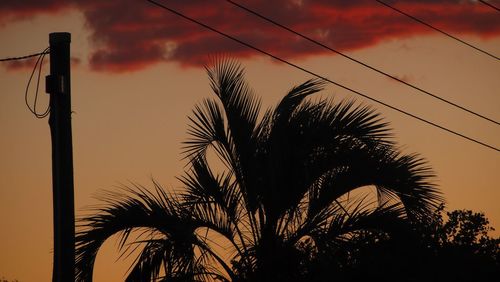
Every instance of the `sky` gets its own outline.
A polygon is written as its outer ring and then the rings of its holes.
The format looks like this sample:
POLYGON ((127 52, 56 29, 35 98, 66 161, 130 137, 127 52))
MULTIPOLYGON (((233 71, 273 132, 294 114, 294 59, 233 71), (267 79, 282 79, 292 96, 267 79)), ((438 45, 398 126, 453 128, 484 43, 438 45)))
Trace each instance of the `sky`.
MULTIPOLYGON (((99 203, 94 197, 104 190, 114 190, 121 185, 133 182, 151 186, 152 177, 169 190, 182 187, 176 177, 182 174, 184 166, 181 153, 188 126, 188 116, 197 102, 212 95, 203 65, 216 55, 238 59, 245 68, 247 80, 267 108, 274 105, 290 88, 312 77, 187 21, 143 0, 102 1, 4 0, 0 2, 0 58, 20 56, 40 52, 48 46, 48 33, 62 31, 71 33, 72 77, 72 118, 76 216, 89 215, 89 207, 99 203)), ((500 121, 500 62, 440 34, 374 1, 291 0, 265 1, 243 1, 248 7, 348 55, 385 71, 407 82, 496 120, 500 121)), ((26 109, 24 93, 35 60, 0 62, 0 277, 24 282, 50 281, 52 268, 52 200, 50 134, 47 118, 38 120, 26 109)), ((222 0, 206 1, 157 1, 253 45, 370 96, 496 147, 500 147, 500 128, 496 125, 458 110, 389 79, 261 20, 222 0)), ((358 103, 374 107, 390 123, 401 150, 407 153, 416 152, 425 158, 436 173, 436 181, 445 196, 448 209, 468 209, 484 212, 494 227, 500 228, 500 153, 457 137, 331 85, 316 97, 337 99, 355 99, 358 103)), ((496 56, 500 56, 500 12, 477 1, 455 0, 429 1, 387 1, 391 4, 496 56)), ((115 240, 108 240, 98 256, 93 281, 123 281, 131 259, 119 260, 115 240)), ((37 105, 39 113, 46 109, 48 97, 44 92, 44 76, 48 74, 48 60, 45 60, 37 105)), ((35 87, 33 82, 27 97, 31 106, 34 102, 35 87)), ((487 1, 499 8, 500 1, 487 1)))

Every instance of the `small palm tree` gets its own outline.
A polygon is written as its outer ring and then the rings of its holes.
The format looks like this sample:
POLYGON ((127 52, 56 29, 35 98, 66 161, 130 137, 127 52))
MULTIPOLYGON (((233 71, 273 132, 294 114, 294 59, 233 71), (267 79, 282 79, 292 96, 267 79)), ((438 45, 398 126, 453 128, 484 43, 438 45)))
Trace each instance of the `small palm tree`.
MULTIPOLYGON (((427 216, 442 199, 438 190, 431 182, 434 174, 418 155, 405 155, 398 151, 387 125, 371 108, 347 101, 336 103, 330 100, 312 101, 307 97, 323 89, 324 83, 318 80, 309 80, 291 89, 275 108, 268 110, 260 117, 260 103, 245 82, 243 69, 234 61, 222 60, 207 70, 216 98, 205 100, 195 108, 190 119, 189 138, 185 144, 185 155, 189 162, 185 175, 180 178, 185 187, 183 191, 169 194, 156 183, 153 193, 137 184, 124 193, 109 193, 104 199, 106 203, 97 213, 82 220, 77 237, 77 277, 79 281, 91 281, 93 266, 98 250, 105 240, 115 234, 121 234, 121 247, 141 244, 142 249, 128 275, 127 281, 296 281, 305 279, 316 266, 307 263, 315 259, 348 252, 346 245, 354 234, 368 230, 390 231, 399 221, 427 216), (370 187, 376 192, 376 201, 371 201, 357 188, 370 187), (136 230, 143 230, 142 239, 132 240, 130 235, 136 230), (219 168, 214 170, 214 155, 219 161, 219 168)), ((329 259, 327 267, 334 267, 329 259)))

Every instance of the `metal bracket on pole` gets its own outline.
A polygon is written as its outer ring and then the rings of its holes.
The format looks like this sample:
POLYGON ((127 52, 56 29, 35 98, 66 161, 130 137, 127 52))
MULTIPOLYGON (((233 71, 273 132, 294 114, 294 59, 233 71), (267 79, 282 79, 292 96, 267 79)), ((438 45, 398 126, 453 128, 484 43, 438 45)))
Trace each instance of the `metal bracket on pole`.
POLYGON ((67 93, 68 89, 68 81, 67 77, 60 75, 49 75, 47 76, 46 77, 46 93, 50 93, 54 94, 59 93, 67 93))

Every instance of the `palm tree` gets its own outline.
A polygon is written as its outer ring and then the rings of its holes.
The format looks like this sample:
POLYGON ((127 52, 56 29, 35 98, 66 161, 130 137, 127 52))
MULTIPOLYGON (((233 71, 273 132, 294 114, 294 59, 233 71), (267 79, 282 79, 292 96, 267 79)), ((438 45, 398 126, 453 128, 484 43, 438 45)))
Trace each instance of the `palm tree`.
POLYGON ((77 237, 77 276, 79 281, 91 281, 93 266, 98 250, 105 240, 116 233, 121 235, 121 248, 141 245, 142 249, 130 271, 127 281, 302 281, 316 266, 309 263, 323 257, 329 257, 326 267, 335 268, 334 254, 348 254, 348 242, 355 234, 369 230, 392 231, 398 222, 428 216, 442 199, 437 187, 431 183, 433 172, 417 154, 402 154, 394 143, 388 124, 369 106, 356 106, 353 101, 311 100, 309 96, 322 90, 324 83, 319 80, 309 80, 291 89, 275 108, 268 110, 260 117, 260 102, 245 82, 243 69, 235 61, 223 60, 206 69, 216 98, 205 100, 195 107, 190 119, 189 138, 185 143, 185 154, 188 164, 185 175, 179 178, 185 187, 181 192, 168 193, 155 182, 153 192, 134 184, 124 192, 115 192, 104 195, 105 204, 95 214, 81 220, 77 237), (138 229, 142 239, 131 239, 138 229), (367 195, 371 188, 375 193, 373 201, 367 195), (218 159, 218 169, 213 169, 218 159))

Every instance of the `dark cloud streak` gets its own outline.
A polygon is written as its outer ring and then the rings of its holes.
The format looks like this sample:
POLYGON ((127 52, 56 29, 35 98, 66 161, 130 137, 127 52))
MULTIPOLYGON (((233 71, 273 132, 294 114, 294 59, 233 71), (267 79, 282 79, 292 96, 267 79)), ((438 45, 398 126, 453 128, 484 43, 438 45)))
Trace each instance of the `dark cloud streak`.
MULTIPOLYGON (((0 23, 18 20, 41 13, 51 13, 68 9, 77 9, 82 12, 91 33, 92 48, 89 62, 92 69, 101 71, 120 72, 138 70, 159 62, 177 62, 185 66, 200 66, 212 53, 223 53, 238 57, 257 56, 252 51, 238 44, 184 20, 144 1, 130 0, 111 1, 89 0, 84 1, 32 0, 21 1, 5 0, 0 2, 0 23)), ((433 32, 373 1, 347 1, 339 0, 297 1, 287 0, 271 1, 253 0, 244 2, 248 7, 339 50, 346 51, 369 47, 391 38, 402 38, 433 32)), ((304 57, 324 54, 325 50, 306 42, 255 17, 223 1, 188 1, 169 1, 164 3, 179 11, 258 47, 288 58, 304 57)), ((398 7, 428 22, 455 34, 471 34, 485 38, 500 35, 500 18, 496 12, 483 5, 464 0, 423 1, 413 0, 411 1, 397 1, 398 7)))

